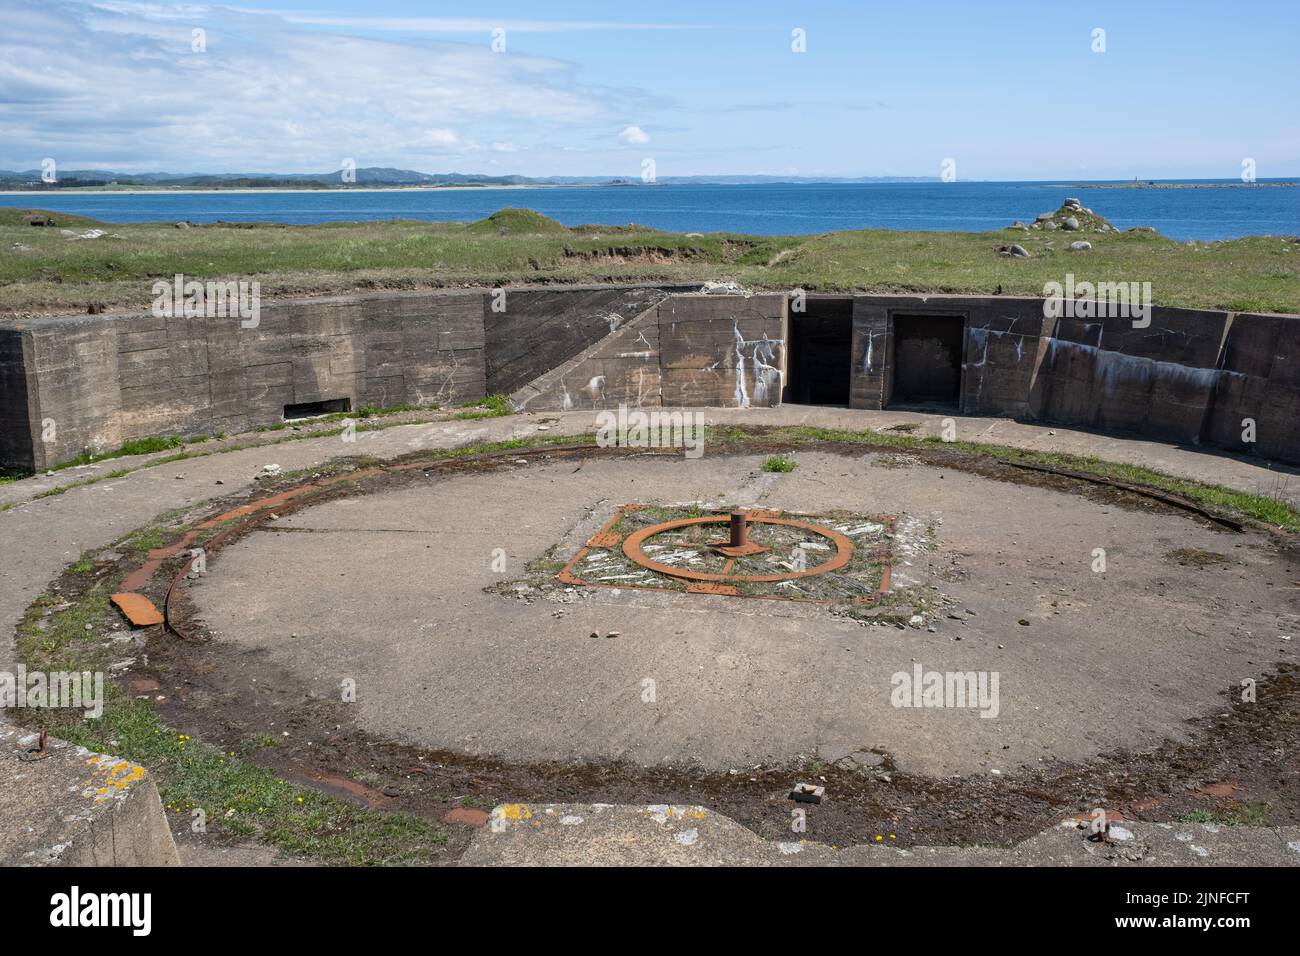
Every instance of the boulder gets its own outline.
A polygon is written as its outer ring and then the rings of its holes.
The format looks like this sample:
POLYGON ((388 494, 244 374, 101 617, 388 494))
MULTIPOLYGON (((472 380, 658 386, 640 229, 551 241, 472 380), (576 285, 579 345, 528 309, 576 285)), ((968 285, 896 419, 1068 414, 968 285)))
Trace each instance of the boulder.
POLYGON ((1092 249, 1092 244, 1087 241, 1076 241, 1071 243, 1068 248, 1072 251, 1088 251, 1092 249))
POLYGON ((1076 231, 1080 228, 1078 219, 1072 216, 1065 219, 1062 224, 1062 228, 1068 231, 1076 231))

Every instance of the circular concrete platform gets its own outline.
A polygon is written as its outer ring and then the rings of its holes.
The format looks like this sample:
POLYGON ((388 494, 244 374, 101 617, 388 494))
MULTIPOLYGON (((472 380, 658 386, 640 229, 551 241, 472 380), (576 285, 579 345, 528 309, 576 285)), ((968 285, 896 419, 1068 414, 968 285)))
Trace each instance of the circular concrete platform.
POLYGON ((714 453, 694 461, 662 457, 593 457, 584 462, 536 459, 479 474, 421 476, 280 516, 222 550, 185 589, 216 639, 203 653, 229 687, 276 681, 284 695, 339 701, 345 687, 355 688, 354 718, 370 735, 426 747, 525 761, 609 761, 736 770, 874 751, 889 754, 900 769, 935 775, 1005 772, 1051 760, 1081 761, 1115 748, 1140 748, 1187 735, 1187 720, 1222 707, 1224 689, 1264 675, 1297 608, 1288 586, 1299 577, 1265 533, 1234 534, 1166 509, 1124 507, 1104 495, 997 480, 891 453, 802 451, 792 473, 764 473, 761 455, 714 453), (715 509, 743 506, 787 512, 895 516, 890 593, 862 620, 826 606, 739 596, 563 584, 554 575, 628 502, 715 509), (951 692, 968 676, 974 697, 959 706, 951 692))

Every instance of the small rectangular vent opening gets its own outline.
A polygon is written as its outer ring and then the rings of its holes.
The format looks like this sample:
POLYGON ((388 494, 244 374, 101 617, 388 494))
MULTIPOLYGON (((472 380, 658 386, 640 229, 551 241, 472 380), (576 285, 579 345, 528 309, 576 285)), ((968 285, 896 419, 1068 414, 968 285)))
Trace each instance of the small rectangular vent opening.
POLYGON ((327 414, 351 411, 351 401, 348 397, 321 401, 290 404, 284 406, 283 416, 286 421, 309 418, 327 414))

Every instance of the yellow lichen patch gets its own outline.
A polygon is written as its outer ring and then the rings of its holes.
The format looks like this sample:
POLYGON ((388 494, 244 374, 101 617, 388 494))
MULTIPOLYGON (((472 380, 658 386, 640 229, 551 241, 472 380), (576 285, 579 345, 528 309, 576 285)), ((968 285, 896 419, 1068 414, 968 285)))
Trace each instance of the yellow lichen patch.
POLYGON ((531 819, 533 815, 527 804, 504 804, 501 808, 501 816, 508 820, 515 821, 519 821, 531 819))
POLYGON ((146 771, 144 767, 125 761, 116 761, 111 765, 101 762, 102 755, 94 755, 86 759, 92 769, 92 776, 84 793, 88 798, 93 796, 97 803, 111 793, 123 791, 132 784, 144 778, 146 771), (95 777, 102 778, 103 786, 97 786, 95 777))

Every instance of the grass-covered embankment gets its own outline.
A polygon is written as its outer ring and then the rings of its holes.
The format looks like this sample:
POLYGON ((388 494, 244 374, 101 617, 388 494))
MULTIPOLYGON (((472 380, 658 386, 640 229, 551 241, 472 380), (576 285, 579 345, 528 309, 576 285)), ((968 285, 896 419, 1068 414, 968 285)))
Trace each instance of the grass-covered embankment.
POLYGON ((174 223, 110 224, 51 212, 56 228, 25 226, 22 209, 0 208, 0 313, 82 312, 92 305, 123 310, 147 308, 153 281, 180 273, 194 279, 257 279, 265 297, 507 283, 680 282, 732 279, 754 289, 885 292, 1042 294, 1044 285, 1071 271, 1079 282, 1150 281, 1156 305, 1300 313, 1300 243, 1283 237, 1252 237, 1216 243, 1182 243, 1148 233, 1002 230, 982 233, 858 230, 799 237, 668 233, 634 225, 566 227, 533 211, 507 209, 474 223, 393 220, 312 225, 212 224, 178 228, 174 223), (1030 258, 1000 257, 996 247, 1015 242, 1027 249, 1030 258), (107 230, 99 239, 72 239, 60 230, 84 231, 92 227, 107 230), (1083 237, 1093 244, 1089 252, 1068 252, 1070 242, 1083 237))

